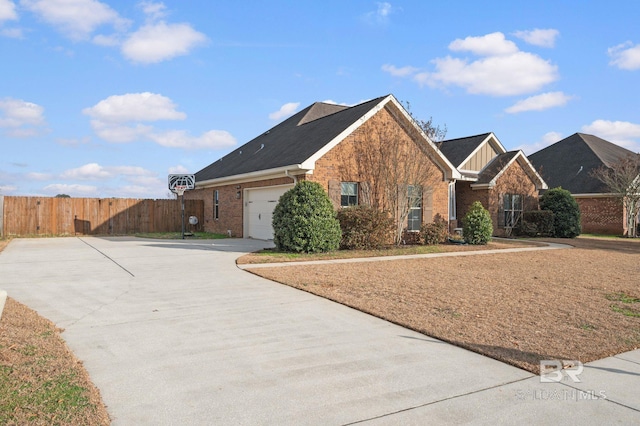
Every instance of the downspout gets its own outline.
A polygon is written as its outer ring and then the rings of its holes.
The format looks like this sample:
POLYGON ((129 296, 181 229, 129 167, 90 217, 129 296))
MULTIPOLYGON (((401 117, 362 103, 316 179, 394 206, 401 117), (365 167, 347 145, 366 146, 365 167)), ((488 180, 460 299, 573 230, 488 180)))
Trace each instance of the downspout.
POLYGON ((298 180, 296 176, 292 175, 290 175, 288 170, 285 170, 285 175, 293 180, 294 185, 297 184, 298 180))

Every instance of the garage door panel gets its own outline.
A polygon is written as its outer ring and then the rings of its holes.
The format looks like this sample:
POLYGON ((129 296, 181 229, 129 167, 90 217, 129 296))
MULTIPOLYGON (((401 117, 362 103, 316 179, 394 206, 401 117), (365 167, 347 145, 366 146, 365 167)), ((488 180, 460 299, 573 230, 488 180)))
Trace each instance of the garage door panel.
POLYGON ((285 185, 281 186, 247 190, 246 215, 245 214, 246 221, 247 237, 266 240, 273 239, 273 231, 272 224, 273 212, 279 200, 280 196, 293 187, 293 185, 285 185))

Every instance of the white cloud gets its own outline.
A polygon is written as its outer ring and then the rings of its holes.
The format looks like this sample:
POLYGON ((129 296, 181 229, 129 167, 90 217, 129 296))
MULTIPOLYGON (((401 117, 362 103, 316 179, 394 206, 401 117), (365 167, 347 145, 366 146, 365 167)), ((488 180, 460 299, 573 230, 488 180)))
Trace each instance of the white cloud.
POLYGON ((514 54, 519 50, 514 42, 506 39, 503 33, 499 32, 495 32, 487 35, 474 37, 470 36, 463 39, 457 39, 449 44, 449 49, 453 51, 469 51, 479 56, 498 56, 514 54))
POLYGON ((416 74, 415 79, 420 85, 428 85, 433 87, 453 85, 461 87, 471 94, 483 94, 495 96, 510 96, 533 92, 558 79, 557 67, 533 54, 525 52, 517 52, 510 55, 486 57, 469 63, 466 59, 461 59, 449 57, 435 59, 436 72, 432 73, 427 72, 416 74))
POLYGON ((181 130, 175 130, 157 133, 151 133, 147 136, 155 142, 162 146, 175 148, 194 149, 220 149, 235 146, 236 140, 229 132, 220 130, 211 130, 202 134, 201 136, 195 137, 188 134, 188 132, 181 130))
POLYGON ((13 185, 0 185, 0 194, 5 194, 17 191, 18 187, 17 187, 13 185))
POLYGON ((0 34, 6 37, 11 38, 19 39, 23 38, 23 33, 22 29, 18 28, 6 28, 8 29, 4 29, 0 30, 0 34))
POLYGON ((8 0, 0 0, 0 22, 10 20, 17 20, 18 16, 15 9, 15 5, 12 1, 8 0))
POLYGON ((523 151, 526 155, 530 155, 561 140, 563 136, 560 132, 551 132, 545 133, 539 141, 528 144, 524 144, 519 146, 515 148, 523 151))
POLYGON ((193 29, 190 25, 185 23, 179 24, 168 24, 164 22, 160 22, 153 24, 145 25, 131 35, 122 45, 122 54, 133 62, 146 63, 155 63, 174 58, 174 57, 188 54, 191 50, 207 41, 207 37, 203 34, 193 29))
POLYGON ((39 134, 38 128, 45 124, 43 113, 45 108, 39 105, 19 99, 8 98, 0 99, 0 128, 8 129, 4 132, 9 136, 16 137, 27 137, 39 134))
POLYGON ((49 173, 35 172, 31 172, 26 174, 26 176, 28 180, 39 181, 44 181, 49 180, 53 178, 53 175, 49 173))
POLYGON ((61 174, 61 178, 66 179, 90 180, 99 179, 106 179, 111 177, 112 175, 103 168, 103 167, 96 163, 89 163, 78 168, 67 170, 61 174))
MULTIPOLYGON (((503 34, 498 32, 478 37, 470 37, 454 40, 448 47, 454 52, 470 52, 481 57, 474 60, 449 56, 434 59, 435 71, 431 72, 425 70, 415 73, 412 77, 420 86, 441 87, 446 87, 451 85, 463 88, 469 93, 496 96, 509 96, 525 94, 537 91, 546 85, 557 80, 558 76, 557 66, 532 53, 520 51, 512 41, 506 39, 503 34)), ((383 69, 388 72, 394 72, 398 75, 405 73, 407 77, 411 75, 409 67, 396 68, 392 65, 387 65, 383 69)))
POLYGON ((527 111, 540 111, 555 107, 564 106, 572 97, 561 92, 549 92, 530 97, 519 101, 504 111, 508 113, 517 113, 527 111))
POLYGON ((80 167, 64 171, 59 177, 63 179, 74 180, 103 180, 121 176, 146 177, 154 177, 155 173, 141 167, 135 166, 102 166, 97 163, 89 163, 80 167))
POLYGON ((398 9, 393 6, 387 2, 377 2, 377 7, 375 11, 371 11, 367 13, 363 16, 364 21, 369 24, 374 25, 384 25, 388 23, 390 15, 398 9))
POLYGON ((95 0, 21 0, 21 5, 32 12, 39 16, 45 21, 52 25, 72 39, 77 40, 85 39, 100 26, 109 24, 113 26, 117 29, 123 29, 128 25, 128 21, 120 17, 119 14, 106 4, 95 0))
POLYGON ((190 149, 215 149, 228 147, 236 145, 236 139, 227 131, 219 130, 210 130, 199 136, 193 136, 183 130, 157 131, 153 126, 142 123, 166 120, 186 120, 186 114, 177 110, 175 105, 171 99, 161 95, 145 92, 110 96, 92 107, 83 109, 83 113, 91 117, 91 126, 99 137, 109 142, 118 143, 126 143, 138 140, 148 140, 167 147, 190 149))
POLYGON ((168 172, 168 174, 185 174, 189 173, 189 170, 185 167, 181 165, 177 165, 179 166, 175 166, 169 167, 168 172))
POLYGON ((632 42, 627 42, 608 49, 608 55, 612 58, 609 64, 625 70, 636 70, 640 69, 640 44, 634 46, 632 42))
POLYGON ((269 119, 274 120, 278 120, 287 117, 291 115, 296 111, 300 104, 299 102, 292 102, 284 104, 278 111, 269 114, 269 119))
POLYGON ((416 73, 419 69, 415 67, 410 66, 406 66, 399 68, 389 64, 384 64, 381 68, 383 71, 388 73, 393 76, 400 77, 407 77, 411 75, 416 73))
POLYGON ((620 145, 635 152, 640 152, 640 124, 622 121, 613 121, 598 119, 589 124, 582 127, 581 131, 585 133, 592 134, 601 138, 620 145))
POLYGON ((138 5, 143 11, 147 17, 148 21, 156 21, 166 16, 166 6, 162 3, 157 3, 149 1, 143 1, 138 5))
POLYGON ((153 121, 164 120, 182 120, 186 118, 186 114, 176 110, 176 106, 171 99, 161 95, 147 92, 141 93, 131 93, 123 95, 116 95, 110 96, 92 107, 83 109, 83 113, 103 122, 153 121))
POLYGON ((153 131, 153 127, 140 124, 135 124, 129 125, 108 123, 98 120, 91 120, 91 125, 97 136, 109 142, 118 143, 126 143, 141 139, 147 139, 147 135, 153 131))
POLYGON ((96 186, 75 184, 51 184, 44 187, 43 189, 46 193, 53 194, 66 194, 72 196, 98 196, 98 189, 96 186))
POLYGON ((530 44, 538 46, 543 47, 551 48, 555 46, 555 40, 559 35, 559 31, 555 29, 533 29, 535 30, 518 31, 514 32, 513 35, 519 38, 530 44))

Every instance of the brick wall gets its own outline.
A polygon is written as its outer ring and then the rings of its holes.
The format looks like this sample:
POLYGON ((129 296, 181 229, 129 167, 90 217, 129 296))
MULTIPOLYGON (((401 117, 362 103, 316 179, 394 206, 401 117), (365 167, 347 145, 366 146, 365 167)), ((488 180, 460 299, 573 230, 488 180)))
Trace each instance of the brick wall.
POLYGON ((524 200, 524 210, 533 210, 538 208, 538 192, 536 189, 535 184, 522 168, 519 163, 515 162, 498 178, 495 187, 487 189, 473 189, 470 185, 474 182, 462 181, 456 182, 456 199, 457 221, 461 227, 461 220, 466 214, 474 201, 480 201, 485 208, 489 211, 492 221, 494 229, 494 235, 499 236, 505 236, 505 230, 499 217, 502 213, 502 208, 501 204, 502 200, 501 195, 509 193, 525 195, 524 200))
MULTIPOLYGON (((355 150, 355 140, 365 132, 369 131, 371 126, 377 126, 381 124, 396 127, 399 136, 404 143, 413 143, 407 133, 403 131, 386 109, 382 109, 379 113, 318 160, 312 174, 298 176, 299 180, 305 179, 320 183, 330 196, 336 208, 340 207, 340 182, 350 181, 355 182, 368 182, 366 173, 358 175, 348 166, 344 159, 353 158, 355 150)), ((194 199, 202 199, 204 203, 204 227, 206 231, 226 234, 230 230, 234 237, 243 237, 243 229, 244 189, 287 184, 291 184, 293 179, 286 177, 235 185, 226 185, 185 192, 185 198, 194 199), (213 216, 213 190, 219 190, 219 219, 215 220, 213 216), (236 197, 239 190, 241 197, 236 197)), ((443 173, 434 166, 433 174, 430 185, 433 189, 431 199, 431 215, 423 214, 423 222, 431 222, 437 214, 448 219, 448 183, 443 181, 443 173)), ((425 161, 429 161, 425 155, 425 161)))
MULTIPOLYGON (((341 182, 370 182, 372 177, 365 172, 357 173, 354 168, 347 167, 345 159, 354 158, 357 144, 356 140, 371 131, 372 127, 384 125, 399 127, 398 135, 404 144, 414 143, 406 132, 402 131, 387 110, 383 109, 316 162, 316 169, 307 179, 320 183, 329 194, 337 209, 340 204, 340 193, 337 186, 341 182)), ((448 182, 445 182, 443 172, 433 164, 433 175, 429 180, 429 185, 432 189, 431 206, 431 215, 426 214, 427 208, 423 209, 423 223, 430 223, 437 214, 448 220, 448 182)), ((423 161, 431 161, 425 156, 423 161)), ((426 207, 427 199, 422 205, 426 207)), ((362 193, 359 198, 362 199, 362 193)))
POLYGON ((620 201, 616 198, 588 197, 577 197, 576 200, 580 208, 582 229, 582 233, 597 233, 619 235, 623 235, 626 230, 624 216, 624 209, 620 201))
MULTIPOLYGON (((243 237, 244 197, 244 189, 289 184, 293 182, 292 178, 288 177, 272 179, 247 183, 220 186, 190 191, 185 192, 185 199, 200 199, 204 201, 204 212, 203 227, 205 231, 210 232, 226 234, 230 231, 233 237, 243 237), (214 219, 214 203, 213 199, 215 190, 219 191, 218 198, 219 202, 218 219, 214 219)), ((306 177, 304 175, 297 176, 298 180, 302 180, 306 177)))

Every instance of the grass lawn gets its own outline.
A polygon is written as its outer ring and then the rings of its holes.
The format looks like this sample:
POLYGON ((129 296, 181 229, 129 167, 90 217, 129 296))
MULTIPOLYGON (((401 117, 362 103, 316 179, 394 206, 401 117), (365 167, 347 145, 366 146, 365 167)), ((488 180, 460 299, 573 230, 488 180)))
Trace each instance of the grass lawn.
MULTIPOLYGON (((591 361, 640 347, 640 240, 588 238, 582 237, 573 240, 560 239, 548 240, 576 246, 575 248, 517 253, 502 253, 477 256, 401 260, 367 263, 308 265, 253 269, 255 274, 313 293, 423 333, 537 373, 540 361, 549 359, 591 361)), ((242 257, 239 262, 250 263, 267 254, 242 257)))

